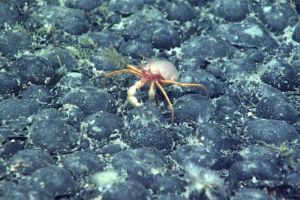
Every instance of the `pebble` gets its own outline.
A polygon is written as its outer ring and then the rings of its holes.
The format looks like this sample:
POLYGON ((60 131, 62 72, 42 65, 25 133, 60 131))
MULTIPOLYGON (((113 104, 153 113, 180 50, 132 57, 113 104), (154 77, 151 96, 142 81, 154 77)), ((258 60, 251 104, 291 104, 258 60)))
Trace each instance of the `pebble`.
POLYGON ((292 35, 292 39, 297 42, 300 43, 300 23, 298 23, 294 28, 293 34, 292 35))
POLYGON ((95 9, 99 6, 105 1, 103 0, 67 0, 65 3, 65 5, 71 8, 87 10, 88 11, 95 9))
POLYGON ((243 80, 248 77, 252 75, 256 72, 258 68, 252 60, 245 58, 233 58, 227 60, 223 62, 222 61, 218 62, 218 64, 213 63, 208 66, 207 69, 209 72, 222 80, 234 81, 239 80, 243 80))
POLYGON ((202 58, 206 61, 214 60, 215 59, 227 57, 231 56, 231 52, 227 43, 222 40, 209 36, 194 36, 189 39, 182 44, 182 52, 185 58, 186 57, 192 57, 196 55, 201 57, 202 58))
POLYGON ((105 92, 98 88, 90 86, 85 86, 83 87, 79 87, 72 90, 71 90, 64 95, 58 99, 57 103, 62 105, 67 104, 75 105, 77 106, 83 111, 85 115, 89 115, 95 113, 99 111, 105 111, 113 113, 116 113, 117 109, 116 108, 115 101, 111 95, 105 92))
POLYGON ((132 179, 138 182, 144 186, 150 185, 153 181, 154 174, 151 172, 158 171, 163 168, 166 163, 163 153, 155 148, 151 147, 143 147, 145 148, 130 149, 122 151, 116 154, 113 159, 112 162, 113 167, 117 170, 125 171, 127 173, 128 179, 132 179))
POLYGON ((273 59, 266 63, 262 70, 261 80, 265 83, 270 85, 281 90, 282 91, 288 91, 293 90, 295 89, 297 85, 297 81, 296 79, 297 75, 297 71, 288 63, 277 59, 273 59))
POLYGON ((119 199, 128 200, 133 200, 148 199, 150 196, 150 192, 142 185, 138 182, 133 180, 126 180, 126 181, 115 184, 113 186, 110 190, 105 191, 103 195, 103 200, 121 200, 119 199))
POLYGON ((52 5, 48 5, 42 7, 35 12, 35 14, 31 16, 32 20, 36 21, 40 24, 43 24, 44 26, 48 26, 52 25, 64 31, 73 35, 76 35, 81 34, 87 32, 88 28, 88 19, 86 15, 82 10, 52 5))
POLYGON ((23 175, 30 175, 39 169, 54 164, 55 162, 51 155, 45 151, 40 149, 25 149, 19 151, 11 157, 9 163, 15 174, 17 172, 23 175))
POLYGON ((220 158, 221 156, 220 152, 212 147, 208 146, 185 145, 184 145, 180 146, 175 150, 171 153, 171 158, 175 160, 177 164, 181 166, 182 167, 186 167, 187 163, 192 163, 199 167, 210 168, 214 167, 217 162, 220 158))
POLYGON ((87 134, 87 137, 94 139, 95 139, 100 142, 107 142, 110 138, 110 137, 114 132, 115 131, 120 131, 123 126, 121 118, 114 114, 103 111, 102 111, 95 113, 87 117, 81 122, 81 126, 82 132, 87 134))
POLYGON ((12 25, 19 21, 20 19, 20 15, 18 11, 17 6, 11 5, 9 3, 1 2, 0 5, 0 16, 2 16, 0 20, 0 27, 2 27, 6 24, 12 25))
POLYGON ((129 131, 128 135, 127 135, 123 137, 125 142, 134 148, 149 147, 154 147, 160 150, 170 151, 172 148, 174 139, 175 139, 173 135, 171 130, 164 128, 156 126, 150 126, 152 127, 148 127, 134 131, 129 131))
POLYGON ((232 198, 232 200, 241 200, 245 199, 260 200, 272 200, 272 197, 268 195, 265 191, 259 189, 249 188, 241 188, 232 198))
POLYGON ((23 56, 16 60, 13 64, 11 68, 11 71, 19 75, 21 80, 20 79, 21 83, 28 84, 33 83, 31 84, 44 85, 48 85, 50 82, 51 78, 55 76, 55 71, 51 63, 46 59, 42 57, 38 56, 23 56))
POLYGON ((246 18, 249 14, 249 5, 250 7, 249 1, 245 0, 238 0, 234 1, 228 0, 216 0, 215 3, 215 11, 218 16, 221 17, 227 21, 235 22, 239 22, 246 18))
POLYGON ((166 21, 152 21, 154 22, 149 22, 145 28, 141 33, 139 36, 140 40, 141 40, 147 43, 151 43, 154 48, 161 49, 168 49, 173 48, 180 45, 180 36, 179 32, 175 29, 173 25, 166 21), (155 34, 151 33, 155 32, 155 34))
POLYGON ((79 42, 83 45, 87 45, 91 43, 93 48, 95 46, 102 49, 108 48, 112 48, 117 49, 124 43, 124 39, 119 35, 111 31, 103 31, 99 32, 91 32, 83 34, 79 37, 79 42))
POLYGON ((287 142, 292 142, 298 139, 299 137, 296 129, 291 125, 284 121, 275 120, 269 119, 256 119, 258 120, 250 121, 248 124, 245 128, 245 136, 246 134, 250 143, 251 140, 251 143, 255 143, 259 141, 264 142, 268 144, 277 144, 275 145, 281 144, 287 142))
POLYGON ((0 95, 3 96, 11 94, 17 94, 21 88, 21 87, 18 81, 19 77, 17 75, 7 72, 0 72, 0 95))
POLYGON ((229 171, 229 180, 233 186, 238 184, 238 185, 242 183, 245 187, 250 187, 253 185, 270 186, 273 184, 280 178, 281 174, 279 168, 275 165, 266 160, 254 160, 252 161, 239 161, 232 165, 229 171))
POLYGON ((30 85, 24 90, 19 94, 23 97, 21 98, 25 99, 32 100, 43 105, 48 104, 50 104, 53 99, 53 95, 52 95, 50 90, 46 87, 41 85, 30 85))
POLYGON ((298 16, 295 11, 291 6, 289 3, 279 3, 275 4, 272 4, 263 6, 261 9, 261 16, 262 22, 266 24, 270 31, 275 32, 283 32, 286 27, 295 25, 295 24, 298 20, 298 16))
POLYGON ((6 56, 10 58, 15 56, 16 53, 19 52, 27 50, 31 47, 32 43, 32 40, 30 36, 25 33, 17 31, 9 30, 6 31, 0 30, 0 51, 3 56, 6 56))
POLYGON ((36 146, 44 149, 51 154, 56 153, 62 152, 66 153, 71 151, 78 146, 79 140, 79 136, 76 130, 71 126, 65 123, 59 119, 47 119, 49 120, 37 121, 31 125, 30 130, 31 134, 30 137, 34 146, 36 146))
POLYGON ((66 169, 56 166, 52 165, 40 169, 36 171, 29 177, 28 176, 28 180, 22 181, 24 182, 20 184, 28 185, 24 187, 28 187, 34 188, 37 190, 43 191, 45 193, 49 195, 53 198, 55 198, 66 195, 75 194, 76 188, 76 183, 72 176, 70 172, 69 173, 66 169))
POLYGON ((165 10, 167 13, 167 18, 170 20, 176 20, 182 23, 189 21, 195 18, 197 13, 196 12, 194 8, 188 3, 190 2, 178 1, 179 0, 168 3, 167 4, 165 8, 165 10))
POLYGON ((138 11, 142 9, 144 5, 144 0, 110 0, 108 6, 109 10, 120 13, 121 14, 126 15, 137 12, 138 11))
POLYGON ((191 122, 191 121, 199 123, 205 123, 209 121, 212 116, 214 112, 214 110, 213 106, 209 100, 201 95, 197 94, 189 94, 178 98, 174 103, 175 119, 177 121, 181 123, 184 122, 191 122))
POLYGON ((238 23, 225 23, 216 25, 212 31, 212 33, 215 37, 219 37, 223 39, 231 44, 239 47, 254 48, 258 48, 260 49, 265 48, 269 50, 275 49, 279 46, 276 41, 269 33, 266 28, 259 23, 254 19, 250 18, 238 23))
POLYGON ((294 106, 283 99, 278 97, 273 97, 269 98, 265 98, 261 99, 259 103, 257 104, 256 111, 258 117, 268 119, 280 120, 285 121, 291 124, 292 124, 298 121, 299 117, 298 118, 298 113, 296 109, 294 106))
POLYGON ((79 151, 67 155, 64 159, 63 162, 63 167, 70 172, 71 172, 74 179, 78 181, 86 176, 92 175, 96 173, 96 172, 103 171, 103 170, 105 166, 105 162, 100 158, 96 155, 85 151, 79 151))
POLYGON ((20 118, 26 118, 36 113, 40 107, 40 106, 38 103, 31 100, 25 99, 20 99, 11 98, 3 100, 0 103, 0 120, 5 121, 12 121, 16 120, 20 118))
POLYGON ((128 40, 120 47, 120 51, 125 55, 130 55, 135 58, 152 57, 154 56, 154 52, 152 48, 151 44, 143 42, 144 41, 136 40, 128 40))

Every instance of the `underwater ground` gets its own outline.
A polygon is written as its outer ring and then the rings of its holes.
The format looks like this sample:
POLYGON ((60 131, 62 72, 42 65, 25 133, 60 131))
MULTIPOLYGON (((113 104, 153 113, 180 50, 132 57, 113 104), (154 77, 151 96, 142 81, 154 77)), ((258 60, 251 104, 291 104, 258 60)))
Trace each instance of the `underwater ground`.
POLYGON ((169 200, 201 199, 216 200, 245 200, 300 199, 300 91, 300 24, 299 19, 300 1, 292 0, 113 0, 1 0, 0 8, 0 200, 63 200, 67 199, 118 200, 139 200, 146 199, 169 200), (143 66, 156 60, 165 60, 173 63, 179 73, 178 82, 201 84, 205 87, 183 87, 163 84, 165 95, 160 88, 156 88, 155 101, 150 101, 148 96, 149 84, 136 91, 135 97, 143 106, 133 107, 127 100, 127 89, 141 79, 152 75, 125 73, 117 76, 107 77, 108 72, 125 69, 130 63, 144 72, 143 66), (174 109, 174 120, 170 109, 171 103, 174 109), (171 102, 166 101, 166 93, 171 102))

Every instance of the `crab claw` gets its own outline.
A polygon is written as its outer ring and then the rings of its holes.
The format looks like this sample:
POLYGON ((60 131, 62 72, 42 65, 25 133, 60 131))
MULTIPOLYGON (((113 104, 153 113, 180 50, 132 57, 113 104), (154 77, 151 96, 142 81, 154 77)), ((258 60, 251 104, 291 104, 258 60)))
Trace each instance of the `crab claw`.
POLYGON ((141 80, 139 81, 138 81, 128 89, 127 94, 127 99, 129 103, 135 107, 142 106, 143 104, 142 102, 138 102, 137 98, 135 96, 137 90, 144 86, 144 84, 141 80))

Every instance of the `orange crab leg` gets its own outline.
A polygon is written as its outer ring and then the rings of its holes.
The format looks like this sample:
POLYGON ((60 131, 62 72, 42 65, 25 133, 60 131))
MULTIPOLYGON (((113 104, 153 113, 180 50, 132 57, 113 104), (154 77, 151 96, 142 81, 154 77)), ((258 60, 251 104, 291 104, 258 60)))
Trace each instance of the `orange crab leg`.
POLYGON ((155 82, 155 84, 160 90, 164 96, 168 104, 169 108, 171 112, 172 117, 171 120, 172 118, 172 123, 174 123, 174 117, 175 117, 174 113, 174 109, 172 104, 166 92, 159 82, 155 82))
POLYGON ((164 84, 173 85, 173 84, 178 86, 185 87, 199 87, 203 89, 208 95, 208 91, 207 89, 204 85, 200 84, 192 83, 182 83, 171 80, 162 80, 160 81, 164 84))
POLYGON ((141 74, 142 72, 142 71, 133 65, 129 65, 131 64, 127 65, 127 67, 128 69, 136 72, 141 74))
POLYGON ((104 77, 110 77, 121 74, 126 73, 130 73, 140 77, 141 75, 142 74, 138 72, 130 69, 120 69, 122 70, 117 70, 103 74, 104 77))

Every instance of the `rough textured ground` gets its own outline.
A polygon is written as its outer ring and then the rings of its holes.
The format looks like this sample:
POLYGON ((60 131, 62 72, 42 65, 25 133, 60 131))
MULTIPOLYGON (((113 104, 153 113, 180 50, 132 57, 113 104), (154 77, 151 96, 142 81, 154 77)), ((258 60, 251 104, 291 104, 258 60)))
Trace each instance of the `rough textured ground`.
POLYGON ((300 24, 299 20, 300 2, 293 0, 169 0, 1 0, 0 5, 0 184, 0 199, 7 200, 89 199, 122 200, 158 199, 163 200, 205 199, 216 200, 230 199, 235 200, 300 199, 300 148, 299 144, 300 124, 299 120, 300 104, 300 24), (202 88, 170 86, 165 88, 174 106, 176 120, 171 124, 171 114, 163 95, 158 90, 155 103, 148 100, 148 86, 143 87, 136 96, 144 105, 135 109, 126 102, 127 89, 139 79, 129 73, 107 79, 102 76, 106 72, 125 68, 128 63, 138 66, 154 59, 164 59, 174 63, 180 75, 178 81, 186 83, 201 83, 208 89, 208 95, 202 88))

